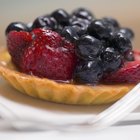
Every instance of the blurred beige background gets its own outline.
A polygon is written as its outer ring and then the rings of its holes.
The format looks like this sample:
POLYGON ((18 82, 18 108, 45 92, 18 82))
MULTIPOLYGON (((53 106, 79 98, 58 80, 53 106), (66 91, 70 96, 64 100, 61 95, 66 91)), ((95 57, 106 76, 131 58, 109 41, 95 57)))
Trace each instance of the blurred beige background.
POLYGON ((105 16, 111 16, 118 19, 120 22, 122 26, 130 27, 134 30, 135 34, 134 46, 138 48, 140 48, 140 38, 139 40, 140 34, 140 0, 0 0, 0 44, 1 46, 5 46, 5 35, 4 33, 5 29, 10 22, 17 21, 23 21, 28 23, 29 22, 33 21, 35 17, 48 13, 49 13, 55 9, 59 8, 63 8, 70 12, 74 9, 78 7, 86 7, 93 11, 97 18, 99 18, 105 16))

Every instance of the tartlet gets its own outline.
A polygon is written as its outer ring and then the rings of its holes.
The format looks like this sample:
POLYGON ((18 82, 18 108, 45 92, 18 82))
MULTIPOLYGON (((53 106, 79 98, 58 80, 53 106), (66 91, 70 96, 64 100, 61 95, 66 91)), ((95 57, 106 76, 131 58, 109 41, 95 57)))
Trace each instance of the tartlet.
POLYGON ((85 85, 77 85, 61 83, 56 82, 52 80, 50 80, 46 78, 39 78, 35 76, 31 76, 17 71, 15 67, 11 62, 11 58, 9 54, 6 49, 1 49, 0 52, 0 74, 5 80, 9 82, 10 85, 22 93, 26 94, 33 97, 41 99, 58 103, 71 104, 88 105, 105 104, 114 102, 118 100, 122 97, 128 92, 136 85, 133 84, 124 84, 104 85, 89 86, 85 85))
POLYGON ((58 103, 86 105, 105 104, 115 102, 130 91, 140 79, 140 60, 137 61, 133 51, 131 42, 134 36, 132 29, 121 27, 119 23, 116 19, 105 17, 101 19, 97 19, 88 9, 80 8, 75 10, 72 14, 67 13, 65 10, 61 9, 56 10, 50 14, 45 15, 38 17, 30 24, 26 24, 22 22, 14 22, 8 25, 6 31, 7 45, 7 49, 0 49, 0 75, 4 78, 16 89, 22 93, 37 98, 58 103))

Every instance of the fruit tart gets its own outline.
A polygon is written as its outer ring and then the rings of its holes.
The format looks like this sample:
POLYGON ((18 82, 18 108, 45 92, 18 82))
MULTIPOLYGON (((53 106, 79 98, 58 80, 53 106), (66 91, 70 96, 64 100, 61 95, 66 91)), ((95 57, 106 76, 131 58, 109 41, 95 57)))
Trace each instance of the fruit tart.
POLYGON ((58 9, 49 14, 37 17, 32 23, 28 24, 21 22, 13 22, 9 24, 5 32, 7 40, 7 49, 1 49, 0 56, 0 74, 15 88, 22 93, 38 98, 58 103, 73 104, 87 105, 112 103, 119 99, 132 89, 140 80, 140 52, 133 50, 131 43, 134 37, 134 34, 132 30, 128 28, 121 27, 119 22, 115 18, 106 17, 99 19, 94 16, 90 11, 84 8, 78 8, 70 14, 62 9, 58 9))

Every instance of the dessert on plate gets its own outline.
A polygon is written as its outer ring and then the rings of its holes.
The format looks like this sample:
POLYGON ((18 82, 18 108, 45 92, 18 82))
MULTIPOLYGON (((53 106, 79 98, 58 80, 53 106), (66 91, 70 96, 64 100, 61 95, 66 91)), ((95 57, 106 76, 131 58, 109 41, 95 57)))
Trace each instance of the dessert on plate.
POLYGON ((100 104, 111 103, 119 99, 134 87, 140 80, 140 52, 134 51, 131 43, 134 37, 134 34, 132 30, 128 28, 121 27, 119 22, 115 18, 106 17, 98 19, 88 10, 84 8, 78 8, 70 14, 62 9, 58 9, 50 14, 37 17, 32 23, 26 24, 22 22, 13 22, 9 24, 5 32, 7 40, 7 49, 1 49, 0 54, 0 74, 16 89, 25 94, 38 98, 45 99, 45 100, 59 103, 88 105, 93 104, 100 104))

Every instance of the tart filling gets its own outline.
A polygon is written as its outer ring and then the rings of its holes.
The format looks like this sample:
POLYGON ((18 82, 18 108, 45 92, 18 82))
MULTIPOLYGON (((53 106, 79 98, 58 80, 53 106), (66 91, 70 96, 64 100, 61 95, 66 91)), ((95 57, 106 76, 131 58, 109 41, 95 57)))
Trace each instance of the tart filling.
POLYGON ((132 49, 132 41, 134 37, 134 32, 130 29, 121 27, 117 20, 109 17, 105 17, 101 19, 97 19, 89 10, 82 8, 76 9, 71 15, 61 8, 49 14, 38 17, 30 24, 26 24, 22 22, 14 22, 9 25, 6 30, 7 45, 10 56, 8 56, 6 50, 3 57, 6 66, 0 66, 0 73, 17 89, 29 95, 56 102, 74 104, 98 104, 109 103, 117 100, 129 91, 134 85, 140 81, 140 62, 138 52, 134 52, 132 49), (10 67, 12 63, 14 67, 10 67))

